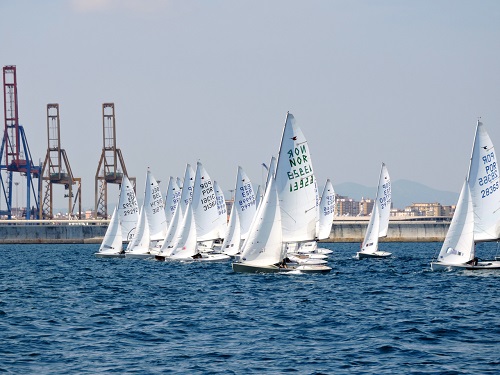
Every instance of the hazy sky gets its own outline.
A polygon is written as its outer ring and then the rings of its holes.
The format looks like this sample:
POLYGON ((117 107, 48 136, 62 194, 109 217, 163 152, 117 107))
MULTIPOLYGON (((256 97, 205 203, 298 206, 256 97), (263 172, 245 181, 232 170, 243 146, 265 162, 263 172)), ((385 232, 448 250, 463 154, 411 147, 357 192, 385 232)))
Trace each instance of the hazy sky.
MULTIPOLYGON (((261 164, 277 153, 287 110, 293 114, 309 142, 315 172, 320 185, 329 177, 333 183, 354 182, 375 187, 382 160, 387 164, 392 180, 409 179, 437 189, 459 192, 467 170, 477 117, 481 116, 490 137, 500 148, 500 1, 421 0, 417 1, 337 0, 246 0, 0 0, 0 64, 17 66, 20 123, 24 125, 34 160, 44 160, 47 148, 46 104, 60 104, 62 148, 66 149, 74 175, 82 178, 83 209, 94 207, 94 179, 102 147, 102 103, 115 102, 118 147, 122 150, 129 175, 137 177, 138 195, 142 197, 147 166, 165 189, 169 176, 183 176, 185 165, 200 160, 225 191, 234 188, 238 164, 242 166, 254 183, 261 183, 264 174, 261 164)), ((118 193, 118 187, 110 189, 110 202, 118 193)), ((55 194, 62 197, 65 189, 56 186, 55 194)))

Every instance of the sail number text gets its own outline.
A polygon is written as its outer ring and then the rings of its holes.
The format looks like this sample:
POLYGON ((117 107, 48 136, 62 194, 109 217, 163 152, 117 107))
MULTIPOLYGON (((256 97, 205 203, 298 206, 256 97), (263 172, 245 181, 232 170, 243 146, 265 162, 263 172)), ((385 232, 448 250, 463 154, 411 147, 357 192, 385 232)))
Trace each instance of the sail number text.
POLYGON ((304 143, 298 147, 291 149, 287 152, 291 169, 287 172, 288 180, 300 179, 300 181, 294 181, 290 183, 289 188, 290 192, 299 190, 300 189, 313 184, 314 182, 313 171, 312 167, 310 163, 306 145, 304 143))
POLYGON ((383 209, 387 206, 389 206, 390 208, 391 202, 391 183, 390 181, 382 185, 383 191, 384 196, 379 198, 380 206, 381 204, 381 209, 383 209))
POLYGON ((490 152, 490 153, 482 157, 485 175, 479 178, 478 179, 479 186, 483 187, 481 190, 481 198, 485 198, 489 196, 499 189, 498 174, 498 170, 497 165, 495 160, 495 156, 494 152, 490 152), (485 186, 489 184, 489 186, 485 186))

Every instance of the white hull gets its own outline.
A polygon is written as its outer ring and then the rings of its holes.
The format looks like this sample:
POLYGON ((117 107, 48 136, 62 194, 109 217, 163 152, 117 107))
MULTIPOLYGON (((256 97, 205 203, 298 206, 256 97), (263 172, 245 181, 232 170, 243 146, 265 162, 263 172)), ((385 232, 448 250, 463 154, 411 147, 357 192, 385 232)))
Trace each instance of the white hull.
POLYGON ((125 254, 123 253, 106 253, 98 252, 94 254, 96 257, 103 258, 121 258, 125 257, 125 254))
POLYGON ((454 270, 485 270, 500 269, 500 261, 496 260, 494 261, 481 261, 476 264, 478 265, 462 264, 448 264, 440 262, 431 262, 431 271, 454 270))
POLYGON ((232 267, 234 272, 243 273, 285 273, 297 271, 301 273, 319 273, 323 274, 328 273, 332 270, 332 268, 324 265, 306 265, 290 266, 286 268, 281 268, 274 265, 264 266, 250 265, 242 263, 232 263, 232 267))
POLYGON ((302 273, 317 273, 324 274, 329 273, 332 269, 331 267, 324 265, 299 265, 299 266, 289 269, 292 271, 297 270, 295 271, 299 271, 302 273))
POLYGON ((230 256, 223 254, 206 253, 202 253, 200 257, 195 258, 191 257, 177 257, 175 258, 159 255, 154 256, 155 259, 161 261, 173 261, 192 262, 196 261, 197 262, 222 262, 230 260, 231 258, 230 256))
POLYGON ((328 261, 322 258, 307 257, 301 256, 297 256, 289 254, 288 257, 289 258, 291 262, 297 263, 300 265, 321 265, 326 264, 329 262, 328 261))
POLYGON ((332 250, 324 248, 317 248, 317 253, 320 254, 329 255, 327 254, 332 254, 333 252, 332 250))
POLYGON ((392 253, 383 251, 376 250, 378 251, 372 252, 374 253, 358 252, 356 256, 360 259, 369 258, 384 258, 388 257, 392 255, 392 253))
POLYGON ((137 253, 138 254, 132 253, 125 253, 125 257, 127 258, 138 259, 146 259, 153 258, 154 256, 154 255, 147 253, 148 254, 141 253, 143 254, 137 253))
POLYGON ((263 266, 250 265, 242 263, 232 263, 232 268, 234 272, 243 273, 276 273, 280 272, 281 269, 275 265, 263 266))

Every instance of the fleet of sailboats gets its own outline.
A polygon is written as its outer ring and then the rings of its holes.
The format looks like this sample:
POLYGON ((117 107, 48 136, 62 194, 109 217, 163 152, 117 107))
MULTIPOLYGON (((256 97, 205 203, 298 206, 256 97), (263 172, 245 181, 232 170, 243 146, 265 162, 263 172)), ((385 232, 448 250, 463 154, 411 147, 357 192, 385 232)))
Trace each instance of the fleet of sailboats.
MULTIPOLYGON (((123 176, 118 205, 114 210, 107 230, 96 256, 105 257, 155 258, 159 260, 182 261, 226 261, 233 258, 232 268, 235 273, 328 273, 332 269, 328 264, 328 256, 332 251, 318 246, 318 241, 327 240, 331 236, 335 206, 335 192, 329 178, 320 196, 308 144, 293 115, 287 112, 277 158, 271 157, 266 183, 255 190, 250 179, 242 168, 238 167, 229 220, 224 194, 217 182, 211 179, 201 162, 197 162, 196 171, 187 163, 184 178, 170 177, 165 197, 161 194, 159 185, 148 168, 143 203, 139 209, 134 187, 127 176, 123 176)), ((500 269, 500 260, 478 260, 475 244, 487 241, 500 241, 500 193, 498 169, 494 147, 482 123, 478 121, 468 170, 449 229, 437 258, 431 262, 431 270, 466 269, 470 270, 489 269, 500 269)), ((357 258, 387 258, 392 254, 378 249, 379 239, 387 236, 392 199, 391 182, 386 165, 382 162, 376 195, 366 232, 357 258)))

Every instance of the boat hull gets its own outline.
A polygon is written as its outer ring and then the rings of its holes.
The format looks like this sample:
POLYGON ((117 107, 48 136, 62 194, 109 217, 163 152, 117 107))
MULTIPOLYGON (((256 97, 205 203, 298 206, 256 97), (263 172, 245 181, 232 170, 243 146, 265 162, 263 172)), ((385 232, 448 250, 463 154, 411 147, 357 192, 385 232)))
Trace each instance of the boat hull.
POLYGON ((151 254, 142 254, 126 253, 125 256, 126 258, 139 259, 147 259, 155 257, 151 254))
POLYGON ((266 266, 262 266, 252 265, 241 263, 232 263, 232 267, 234 272, 243 273, 286 273, 299 271, 300 273, 315 274, 324 274, 329 273, 332 269, 331 267, 324 265, 297 265, 289 266, 285 268, 278 267, 274 265, 266 266))
POLYGON ((357 254, 357 258, 361 259, 368 258, 386 258, 391 256, 392 254, 393 253, 382 251, 376 251, 372 253, 358 252, 357 254))
POLYGON ((121 253, 108 253, 110 254, 104 253, 100 253, 98 252, 94 254, 96 257, 103 258, 121 258, 125 257, 125 254, 121 253))
POLYGON ((500 269, 500 261, 496 260, 494 261, 479 261, 476 265, 464 264, 449 264, 438 262, 431 262, 431 271, 454 270, 491 270, 500 269))
POLYGON ((154 258, 160 261, 170 261, 193 262, 223 262, 227 261, 231 259, 231 257, 225 254, 215 253, 202 253, 200 257, 195 258, 189 257, 182 258, 180 257, 174 258, 161 255, 155 255, 154 258))
POLYGON ((301 273, 314 274, 325 274, 329 273, 332 269, 331 267, 324 265, 300 265, 294 268, 288 269, 290 271, 295 271, 293 270, 300 271, 301 273))
POLYGON ((279 267, 272 265, 268 266, 264 266, 250 265, 242 263, 232 263, 232 268, 234 272, 243 273, 276 273, 280 272, 281 269, 279 267))

